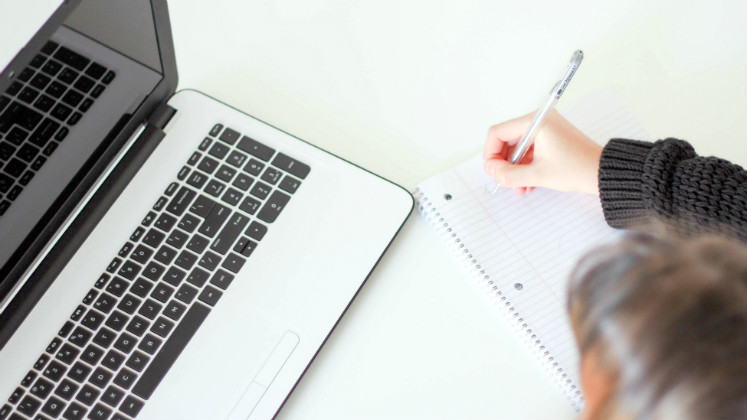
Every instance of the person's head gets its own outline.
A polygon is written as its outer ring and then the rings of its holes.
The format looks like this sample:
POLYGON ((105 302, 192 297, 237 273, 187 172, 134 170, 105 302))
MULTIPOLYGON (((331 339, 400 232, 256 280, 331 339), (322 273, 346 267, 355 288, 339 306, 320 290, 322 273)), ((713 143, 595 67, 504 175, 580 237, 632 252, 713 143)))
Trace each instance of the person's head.
POLYGON ((632 235, 613 245, 596 250, 580 261, 572 276, 568 294, 568 310, 581 355, 581 373, 586 405, 583 415, 584 419, 698 419, 747 418, 747 247, 737 242, 717 237, 704 237, 685 240, 663 239, 642 235, 632 235))

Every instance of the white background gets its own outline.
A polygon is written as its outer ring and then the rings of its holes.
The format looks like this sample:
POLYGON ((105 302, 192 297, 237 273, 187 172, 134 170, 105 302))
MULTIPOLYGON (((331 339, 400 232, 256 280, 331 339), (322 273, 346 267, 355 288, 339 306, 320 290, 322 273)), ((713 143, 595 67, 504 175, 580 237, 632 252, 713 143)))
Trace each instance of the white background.
MULTIPOLYGON (((450 1, 354 0, 178 1, 169 4, 181 87, 198 89, 411 189, 424 179, 480 152, 488 126, 537 108, 575 49, 583 48, 586 58, 558 109, 599 88, 610 87, 657 138, 678 137, 691 141, 700 154, 721 156, 744 166, 747 162, 747 1, 730 1, 450 1)), ((500 316, 474 288, 461 269, 418 215, 414 213, 280 413, 280 419, 347 418, 484 418, 571 419, 576 415, 500 316)))
MULTIPOLYGON (((181 88, 200 90, 411 189, 424 179, 462 161, 481 150, 488 126, 537 108, 575 49, 584 49, 585 59, 558 109, 600 88, 611 88, 657 138, 677 137, 689 140, 700 154, 719 156, 743 165, 747 164, 747 5, 743 0, 701 1, 648 0, 590 1, 479 1, 231 0, 171 1, 170 8, 181 88)), ((479 293, 421 218, 414 213, 278 416, 283 419, 450 418, 572 419, 577 415, 523 347, 510 328, 479 293)), ((6 44, 0 47, 4 60, 9 59, 23 35, 12 28, 26 27, 8 19, 24 2, 1 0, 0 20, 6 44)))

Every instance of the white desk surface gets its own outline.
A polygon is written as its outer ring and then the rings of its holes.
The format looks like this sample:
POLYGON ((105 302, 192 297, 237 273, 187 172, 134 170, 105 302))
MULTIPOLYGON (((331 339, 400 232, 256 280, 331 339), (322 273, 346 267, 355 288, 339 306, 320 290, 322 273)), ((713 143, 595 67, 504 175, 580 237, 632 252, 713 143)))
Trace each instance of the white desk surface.
MULTIPOLYGON (((543 1, 271 0, 230 0, 197 1, 178 0, 169 4, 180 79, 179 87, 200 90, 411 189, 421 181, 481 151, 488 126, 536 109, 575 49, 582 48, 586 57, 558 109, 599 88, 611 88, 657 138, 677 137, 689 140, 701 155, 716 155, 747 166, 747 3, 742 0, 699 1, 693 0, 543 1)), ((477 290, 418 214, 413 214, 278 416, 282 419, 448 418, 573 419, 576 414, 500 316, 477 290)))
MULTIPOLYGON (((260 1, 221 0, 208 2, 178 0, 169 4, 180 77, 179 88, 196 88, 413 190, 420 181, 481 151, 488 126, 537 108, 575 49, 584 49, 585 59, 558 109, 599 88, 610 87, 657 138, 677 137, 689 140, 700 154, 720 156, 745 166, 747 155, 747 2, 736 0, 706 2, 693 0, 551 1, 264 0, 260 1)), ((528 353, 511 329, 479 293, 419 215, 413 214, 278 416, 282 419, 449 418, 573 419, 576 414, 528 353)))

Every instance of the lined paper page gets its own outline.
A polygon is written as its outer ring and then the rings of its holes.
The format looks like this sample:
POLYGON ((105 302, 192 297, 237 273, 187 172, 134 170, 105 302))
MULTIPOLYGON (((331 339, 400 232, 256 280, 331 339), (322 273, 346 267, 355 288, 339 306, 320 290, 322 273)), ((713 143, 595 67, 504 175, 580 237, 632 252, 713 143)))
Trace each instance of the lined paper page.
MULTIPOLYGON (((432 210, 430 217, 445 234, 446 241, 469 266, 473 274, 495 303, 506 310, 509 317, 546 365, 577 408, 581 406, 577 351, 565 308, 567 279, 579 258, 595 246, 612 241, 622 233, 605 224, 598 196, 583 194, 562 193, 538 188, 529 195, 516 196, 511 189, 501 189, 494 197, 490 193, 496 183, 482 170, 483 158, 479 155, 422 183, 418 188, 432 210)), ((611 137, 647 139, 648 134, 618 100, 607 91, 591 95, 564 113, 569 120, 596 141, 605 141, 611 137)))

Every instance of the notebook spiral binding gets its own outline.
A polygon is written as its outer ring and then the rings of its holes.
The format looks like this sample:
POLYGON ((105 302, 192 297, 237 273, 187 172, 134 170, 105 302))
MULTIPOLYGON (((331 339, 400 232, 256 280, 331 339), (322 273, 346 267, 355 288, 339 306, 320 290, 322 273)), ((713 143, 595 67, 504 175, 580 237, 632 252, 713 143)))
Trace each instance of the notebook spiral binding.
POLYGON ((507 298, 481 266, 476 257, 472 255, 459 236, 451 227, 428 197, 417 187, 413 193, 419 212, 433 228, 444 244, 452 251, 456 258, 467 270, 480 289, 500 311, 508 322, 512 326, 529 350, 550 375, 576 410, 580 412, 584 404, 584 399, 579 386, 572 381, 555 360, 539 339, 507 298))

